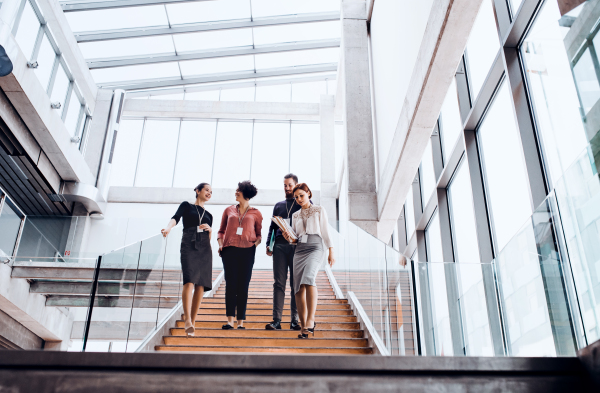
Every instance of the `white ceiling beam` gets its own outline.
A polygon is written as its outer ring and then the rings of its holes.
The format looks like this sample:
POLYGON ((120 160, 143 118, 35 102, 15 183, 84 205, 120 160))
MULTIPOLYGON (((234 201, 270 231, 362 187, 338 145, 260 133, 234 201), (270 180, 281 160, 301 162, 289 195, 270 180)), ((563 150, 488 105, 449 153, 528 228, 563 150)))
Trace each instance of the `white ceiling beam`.
POLYGON ((89 11, 116 8, 120 8, 146 6, 169 4, 197 1, 215 1, 213 0, 114 0, 110 1, 98 0, 73 0, 71 1, 62 1, 59 3, 64 12, 89 11))
POLYGON ((320 105, 316 103, 265 102, 253 102, 182 100, 164 100, 154 99, 150 100, 140 99, 126 99, 123 108, 123 117, 143 118, 148 117, 154 118, 183 119, 245 119, 274 120, 287 121, 291 120, 300 121, 319 121, 320 115, 320 105))
POLYGON ((336 73, 323 73, 315 75, 313 74, 305 76, 285 78, 252 80, 230 83, 221 83, 207 84, 192 86, 181 86, 162 89, 148 90, 141 90, 128 92, 127 97, 143 97, 187 93, 232 89, 252 87, 280 85, 295 83, 301 83, 316 82, 330 80, 332 81, 337 79, 336 73))
POLYGON ((224 21, 192 23, 168 26, 134 28, 110 30, 87 32, 83 32, 75 34, 76 42, 89 42, 142 37, 176 34, 237 29, 284 25, 289 24, 310 23, 339 20, 340 16, 339 12, 324 12, 322 13, 309 13, 248 19, 241 19, 224 21))
POLYGON ((337 63, 328 63, 316 65, 287 67, 268 69, 257 71, 246 71, 205 75, 189 77, 181 79, 180 77, 171 77, 132 81, 126 81, 110 83, 99 83, 97 87, 110 89, 137 90, 186 85, 249 79, 313 73, 325 72, 329 72, 337 70, 337 63))
POLYGON ((189 52, 185 52, 178 54, 148 55, 112 58, 96 59, 90 59, 87 63, 90 69, 96 69, 136 65, 163 63, 169 62, 194 60, 227 57, 262 54, 316 49, 333 48, 340 46, 340 39, 327 39, 323 40, 314 40, 268 45, 221 48, 189 52))

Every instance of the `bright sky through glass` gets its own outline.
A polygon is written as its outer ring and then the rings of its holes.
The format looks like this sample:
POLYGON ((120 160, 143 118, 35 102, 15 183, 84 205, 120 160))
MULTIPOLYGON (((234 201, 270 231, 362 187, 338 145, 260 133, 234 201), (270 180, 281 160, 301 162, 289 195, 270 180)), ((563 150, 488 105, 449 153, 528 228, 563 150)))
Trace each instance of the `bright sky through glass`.
MULTIPOLYGON (((181 25, 215 23, 227 21, 259 21, 263 18, 275 18, 293 15, 314 15, 339 12, 339 0, 216 0, 212 1, 192 1, 173 4, 118 8, 89 11, 69 12, 65 14, 72 30, 77 35, 98 33, 108 31, 129 31, 142 28, 173 28, 181 25)), ((257 47, 297 42, 332 40, 340 40, 340 24, 338 20, 316 22, 252 27, 173 34, 154 35, 145 37, 125 37, 104 41, 81 42, 79 46, 86 60, 93 61, 112 59, 124 59, 179 55, 197 51, 213 51, 225 48, 244 48, 251 50, 257 47)), ((129 64, 111 68, 93 68, 92 74, 97 84, 104 85, 126 85, 132 81, 172 79, 176 81, 183 79, 223 73, 267 71, 271 69, 329 64, 335 66, 339 57, 339 47, 327 48, 304 49, 299 51, 247 54, 231 57, 219 57, 187 60, 171 59, 167 62, 148 64, 129 64)), ((321 80, 331 79, 331 71, 320 71, 321 80)), ((288 76, 282 84, 289 84, 290 79, 304 77, 300 74, 288 76)))

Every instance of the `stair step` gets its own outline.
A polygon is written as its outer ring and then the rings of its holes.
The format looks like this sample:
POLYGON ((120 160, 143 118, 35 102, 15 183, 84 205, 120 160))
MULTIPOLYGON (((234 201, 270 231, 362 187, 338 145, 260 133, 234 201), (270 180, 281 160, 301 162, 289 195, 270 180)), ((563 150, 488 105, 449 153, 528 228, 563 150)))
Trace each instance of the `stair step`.
POLYGON ((184 351, 207 352, 262 352, 275 353, 294 354, 298 353, 315 354, 330 354, 353 355, 371 355, 373 352, 371 348, 344 348, 340 347, 326 348, 308 348, 298 347, 276 348, 252 347, 237 347, 215 346, 187 346, 183 345, 179 346, 174 346, 160 345, 155 347, 155 350, 160 351, 184 351))
MULTIPOLYGON (((268 293, 268 294, 261 295, 257 295, 249 296, 249 300, 252 299, 271 299, 272 302, 272 293, 268 293)), ((329 300, 336 300, 335 295, 319 295, 319 302, 326 299, 329 300)), ((224 299, 225 297, 224 293, 222 294, 216 293, 213 298, 218 299, 224 299)))
MULTIPOLYGON (((320 315, 343 316, 349 316, 353 315, 352 310, 338 310, 326 309, 322 308, 317 310, 316 315, 320 315)), ((201 307, 198 314, 201 315, 225 315, 225 307, 219 308, 203 308, 201 307)), ((272 309, 268 309, 264 308, 263 309, 247 308, 246 315, 259 315, 272 314, 272 309)), ((290 309, 284 310, 283 311, 283 315, 290 315, 290 309)))
MULTIPOLYGON (((338 316, 320 315, 316 315, 316 322, 356 322, 356 317, 352 315, 348 316, 338 316)), ((246 314, 246 321, 266 321, 266 323, 271 322, 272 318, 272 313, 266 314, 255 315, 246 314)), ((205 315, 199 314, 197 317, 197 321, 215 321, 218 315, 205 315)), ((223 319, 225 318, 225 315, 222 315, 223 319)))
MULTIPOLYGON (((244 330, 236 329, 225 331, 219 328, 215 329, 202 328, 196 329, 194 336, 197 337, 220 337, 226 335, 232 337, 256 337, 263 338, 267 337, 272 338, 296 338, 300 332, 288 329, 274 330, 265 330, 263 324, 263 329, 246 329, 244 330)), ((316 329, 314 337, 317 338, 364 338, 364 332, 361 330, 324 330, 316 329)), ((170 332, 172 336, 187 336, 184 328, 171 328, 170 332)))
MULTIPOLYGON (((319 298, 318 305, 339 304, 348 304, 348 301, 345 299, 323 299, 319 298)), ((270 304, 272 307, 273 301, 272 297, 267 298, 248 298, 248 304, 270 304)), ((211 297, 202 300, 202 305, 209 303, 218 304, 224 304, 224 297, 217 298, 211 297)), ((289 298, 285 299, 285 304, 289 306, 290 302, 289 298)))
POLYGON ((311 348, 348 347, 368 347, 368 340, 364 338, 313 338, 311 335, 309 339, 289 338, 270 338, 248 337, 196 337, 166 336, 163 338, 165 345, 205 346, 221 346, 244 347, 307 347, 311 348))
MULTIPOLYGON (((339 329, 343 330, 350 329, 354 330, 356 329, 360 329, 360 323, 356 322, 319 322, 318 326, 318 330, 328 330, 339 329)), ((264 329, 266 325, 272 321, 271 317, 262 321, 245 321, 244 324, 247 330, 257 330, 264 329)), ((220 329, 226 322, 224 319, 223 320, 203 321, 202 322, 196 321, 196 328, 215 328, 220 329)), ((290 321, 285 319, 282 323, 284 329, 288 329, 290 321)), ((183 320, 178 320, 175 325, 179 328, 183 328, 184 324, 183 320)))
MULTIPOLYGON (((317 309, 340 310, 350 310, 350 304, 318 304, 317 309)), ((257 309, 272 310, 272 303, 250 303, 250 301, 247 305, 247 309, 257 309)), ((206 309, 225 309, 225 302, 213 303, 209 303, 204 300, 201 305, 201 308, 206 309)), ((285 311, 286 308, 289 312, 289 301, 284 310, 285 311)))

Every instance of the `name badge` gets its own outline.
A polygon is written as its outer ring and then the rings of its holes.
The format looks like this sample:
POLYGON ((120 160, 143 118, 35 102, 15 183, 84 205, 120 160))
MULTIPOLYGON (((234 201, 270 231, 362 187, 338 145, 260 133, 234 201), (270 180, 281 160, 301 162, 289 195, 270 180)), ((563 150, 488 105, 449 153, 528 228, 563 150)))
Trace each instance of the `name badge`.
POLYGON ((198 234, 199 233, 204 231, 204 229, 201 229, 198 225, 197 230, 198 234))
POLYGON ((242 235, 243 231, 243 227, 238 227, 236 233, 236 235, 242 235))
POLYGON ((303 243, 306 243, 308 238, 308 236, 309 235, 305 234, 303 235, 302 235, 300 240, 302 244, 303 243))
POLYGON ((291 218, 286 218, 285 220, 288 225, 291 226, 291 218))

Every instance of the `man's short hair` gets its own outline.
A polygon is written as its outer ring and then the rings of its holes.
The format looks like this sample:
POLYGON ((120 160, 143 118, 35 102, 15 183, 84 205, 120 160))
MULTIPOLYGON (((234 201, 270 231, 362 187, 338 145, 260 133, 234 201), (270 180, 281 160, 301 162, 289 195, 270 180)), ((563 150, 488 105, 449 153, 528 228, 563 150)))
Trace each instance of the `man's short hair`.
POLYGON ((290 173, 286 175, 285 174, 284 179, 291 179, 289 178, 293 179, 296 184, 298 184, 298 178, 295 174, 291 173, 290 173))

